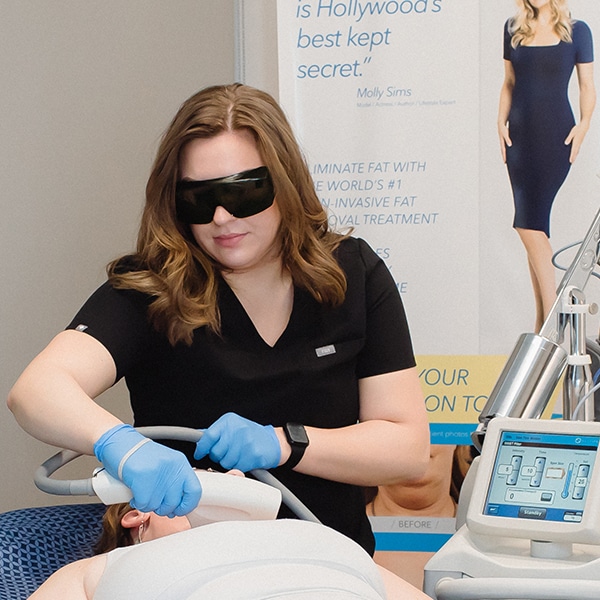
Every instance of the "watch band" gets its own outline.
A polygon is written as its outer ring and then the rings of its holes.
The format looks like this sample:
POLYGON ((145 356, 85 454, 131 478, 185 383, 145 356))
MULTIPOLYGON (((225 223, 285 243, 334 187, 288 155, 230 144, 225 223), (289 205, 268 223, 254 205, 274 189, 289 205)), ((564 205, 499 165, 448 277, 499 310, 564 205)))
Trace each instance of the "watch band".
POLYGON ((309 440, 304 426, 298 423, 294 423, 288 422, 283 428, 288 442, 291 448, 291 453, 288 459, 284 464, 287 468, 292 469, 299 463, 302 458, 309 443, 309 440))

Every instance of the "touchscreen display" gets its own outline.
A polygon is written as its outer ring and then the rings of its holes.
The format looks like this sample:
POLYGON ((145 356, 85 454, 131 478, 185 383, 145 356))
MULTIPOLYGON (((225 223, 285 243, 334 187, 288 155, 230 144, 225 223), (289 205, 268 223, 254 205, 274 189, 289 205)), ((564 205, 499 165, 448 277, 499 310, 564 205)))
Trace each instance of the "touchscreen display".
POLYGON ((578 435, 534 432, 503 431, 500 436, 499 445, 484 508, 484 515, 514 518, 577 523, 582 521, 589 484, 598 450, 600 436, 582 436, 578 435))

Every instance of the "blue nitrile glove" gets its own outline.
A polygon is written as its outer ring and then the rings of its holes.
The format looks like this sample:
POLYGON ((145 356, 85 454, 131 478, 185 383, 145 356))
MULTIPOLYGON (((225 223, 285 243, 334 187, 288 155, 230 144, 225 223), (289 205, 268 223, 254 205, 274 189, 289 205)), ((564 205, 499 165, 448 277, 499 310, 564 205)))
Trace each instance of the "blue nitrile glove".
POLYGON ((137 432, 131 425, 120 424, 105 432, 94 445, 94 454, 112 476, 120 480, 131 489, 133 496, 131 506, 143 512, 153 512, 165 516, 181 516, 189 513, 198 505, 202 491, 200 483, 184 454, 153 441, 137 432))
POLYGON ((204 430, 203 435, 197 443, 194 458, 198 460, 206 456, 226 469, 237 469, 246 472, 256 469, 269 469, 278 466, 281 458, 281 447, 274 429, 271 425, 264 426, 244 418, 234 413, 227 413, 214 422, 208 429, 204 430))

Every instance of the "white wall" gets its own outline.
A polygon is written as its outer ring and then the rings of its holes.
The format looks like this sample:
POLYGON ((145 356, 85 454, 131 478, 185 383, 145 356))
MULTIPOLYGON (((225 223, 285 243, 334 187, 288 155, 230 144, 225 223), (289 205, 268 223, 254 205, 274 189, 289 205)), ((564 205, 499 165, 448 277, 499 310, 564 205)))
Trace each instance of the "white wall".
POLYGON ((236 80, 266 91, 278 99, 279 93, 278 70, 277 19, 277 0, 236 0, 236 80))
MULTIPOLYGON (((133 249, 146 180, 159 137, 182 101, 202 86, 234 80, 234 1, 212 0, 138 0, 97 2, 22 0, 2 3, 0 10, 0 165, 0 257, 0 448, 0 512, 24 506, 52 504, 73 499, 52 498, 36 490, 31 477, 38 464, 56 451, 22 433, 3 401, 19 373, 56 333, 62 330, 88 295, 104 280, 104 266, 112 258, 133 249)), ((121 383, 100 400, 125 419, 130 418, 125 390, 121 383)), ((74 470, 81 476, 90 476, 85 462, 74 470)))

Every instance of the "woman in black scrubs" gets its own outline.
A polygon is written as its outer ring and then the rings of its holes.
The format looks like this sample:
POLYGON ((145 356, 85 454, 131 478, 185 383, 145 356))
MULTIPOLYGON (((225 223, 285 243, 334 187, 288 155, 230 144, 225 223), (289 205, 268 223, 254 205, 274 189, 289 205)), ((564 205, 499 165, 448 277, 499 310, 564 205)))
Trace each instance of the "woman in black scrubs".
POLYGON ((365 511, 361 487, 419 479, 427 466, 429 454, 428 423, 402 300, 387 267, 365 241, 331 231, 306 165, 282 110, 269 95, 247 86, 231 85, 205 89, 184 102, 163 138, 149 180, 136 253, 111 263, 108 280, 86 303, 73 320, 28 367, 12 389, 8 404, 25 430, 48 443, 95 455, 110 472, 132 488, 134 508, 163 515, 184 515, 195 507, 201 492, 190 465, 248 471, 259 468, 271 469, 325 524, 349 536, 372 554, 375 542, 365 511), (99 406, 94 399, 122 377, 127 381, 136 426, 177 425, 206 430, 197 446, 179 451, 148 440, 99 406))

